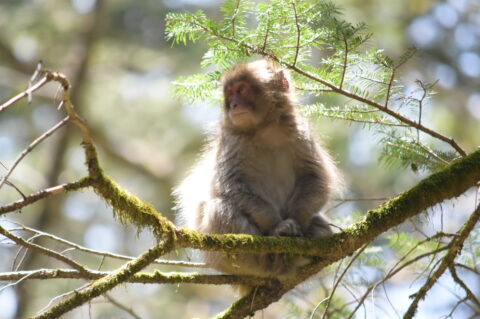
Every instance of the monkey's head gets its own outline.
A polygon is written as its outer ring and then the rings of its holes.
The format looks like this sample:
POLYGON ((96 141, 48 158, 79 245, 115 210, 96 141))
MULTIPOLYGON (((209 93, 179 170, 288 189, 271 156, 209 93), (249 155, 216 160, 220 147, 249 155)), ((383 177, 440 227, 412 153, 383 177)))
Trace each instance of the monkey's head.
POLYGON ((261 60, 250 63, 237 65, 230 70, 226 72, 221 81, 224 95, 224 124, 241 131, 248 131, 257 129, 261 125, 275 121, 286 112, 290 112, 292 107, 291 98, 291 87, 289 77, 287 71, 276 67, 272 62, 265 60, 261 60))

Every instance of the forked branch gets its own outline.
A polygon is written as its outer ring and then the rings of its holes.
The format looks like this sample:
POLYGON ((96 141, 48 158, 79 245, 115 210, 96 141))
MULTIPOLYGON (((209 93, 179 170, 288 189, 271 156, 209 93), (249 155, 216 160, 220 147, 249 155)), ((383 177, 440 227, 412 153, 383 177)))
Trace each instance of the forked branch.
MULTIPOLYGON (((64 76, 58 73, 43 70, 44 77, 39 82, 59 81, 63 89, 62 103, 68 115, 68 121, 73 123, 81 132, 88 170, 88 177, 76 182, 47 189, 37 194, 31 195, 22 201, 0 207, 0 213, 5 213, 20 208, 44 197, 68 190, 91 187, 112 206, 117 216, 122 222, 135 224, 139 228, 150 227, 159 240, 159 244, 115 271, 98 279, 88 286, 71 295, 35 318, 56 318, 70 310, 108 291, 116 286, 133 278, 137 272, 153 262, 160 256, 173 249, 185 247, 219 251, 227 253, 289 253, 316 256, 317 261, 301 269, 296 277, 283 282, 275 281, 258 281, 259 286, 254 292, 237 301, 217 318, 242 318, 257 310, 262 309, 278 299, 285 293, 330 264, 354 252, 383 232, 402 223, 409 218, 446 199, 458 196, 480 181, 480 150, 473 153, 455 162, 443 170, 425 179, 413 188, 383 204, 379 208, 369 211, 364 219, 327 238, 315 239, 270 237, 243 235, 207 235, 181 228, 176 227, 152 206, 126 191, 104 174, 100 167, 96 152, 87 125, 76 114, 69 97, 69 82, 64 76)), ((478 218, 478 208, 460 234, 468 235, 478 218)), ((460 243, 456 238, 448 255, 454 258, 458 252, 460 243)), ((330 88, 337 92, 349 93, 335 87, 330 88)), ((294 70, 296 66, 283 63, 294 70)), ((247 277, 242 283, 250 283, 247 277)))

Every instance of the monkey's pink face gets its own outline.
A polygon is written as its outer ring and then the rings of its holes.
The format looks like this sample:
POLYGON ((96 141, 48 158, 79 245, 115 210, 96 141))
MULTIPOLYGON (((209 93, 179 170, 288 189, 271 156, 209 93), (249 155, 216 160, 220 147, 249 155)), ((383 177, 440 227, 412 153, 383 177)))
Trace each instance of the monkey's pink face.
POLYGON ((259 123, 258 117, 255 113, 255 104, 256 94, 255 89, 252 85, 245 81, 237 81, 228 86, 225 91, 225 97, 226 111, 232 123, 236 126, 242 128, 246 128, 259 123))

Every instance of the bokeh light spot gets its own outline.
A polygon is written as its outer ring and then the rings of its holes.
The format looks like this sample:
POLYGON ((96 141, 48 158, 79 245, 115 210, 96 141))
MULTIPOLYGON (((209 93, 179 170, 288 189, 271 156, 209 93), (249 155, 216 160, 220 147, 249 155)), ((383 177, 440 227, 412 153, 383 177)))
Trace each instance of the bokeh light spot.
POLYGON ((462 73, 467 76, 472 77, 476 77, 480 76, 480 56, 477 54, 473 52, 464 52, 459 55, 458 60, 458 66, 462 73))
POLYGON ((415 19, 411 24, 408 29, 408 33, 415 46, 422 48, 427 48, 432 46, 437 40, 439 36, 438 24, 429 16, 422 16, 415 19))
POLYGON ((440 3, 434 8, 433 13, 437 22, 441 25, 446 28, 451 28, 455 26, 457 24, 458 20, 458 14, 457 12, 450 4, 446 3, 440 3))
POLYGON ((467 101, 467 108, 471 115, 478 119, 480 119, 480 93, 471 94, 467 101))

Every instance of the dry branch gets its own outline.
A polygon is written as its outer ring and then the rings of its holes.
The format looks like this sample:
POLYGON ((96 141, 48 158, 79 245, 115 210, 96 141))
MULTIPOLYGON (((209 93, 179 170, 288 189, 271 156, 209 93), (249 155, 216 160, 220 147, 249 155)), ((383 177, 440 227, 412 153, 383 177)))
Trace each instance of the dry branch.
POLYGON ((25 240, 24 239, 13 234, 1 226, 0 227, 0 234, 12 240, 18 245, 38 252, 42 254, 53 258, 63 262, 68 265, 81 272, 85 272, 85 268, 72 259, 69 258, 57 252, 43 247, 25 240))
POLYGON ((14 202, 0 207, 0 215, 19 210, 25 207, 42 199, 68 191, 71 191, 87 187, 91 185, 91 178, 85 178, 78 181, 63 184, 47 188, 25 197, 24 199, 20 200, 14 202))

